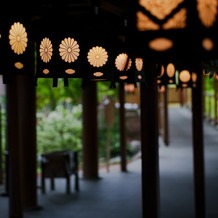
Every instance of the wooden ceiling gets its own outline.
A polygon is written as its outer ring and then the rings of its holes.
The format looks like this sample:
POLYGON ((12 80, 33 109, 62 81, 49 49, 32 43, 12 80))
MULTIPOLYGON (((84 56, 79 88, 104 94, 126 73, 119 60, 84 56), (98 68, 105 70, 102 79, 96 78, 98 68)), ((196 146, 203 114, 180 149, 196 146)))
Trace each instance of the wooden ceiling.
MULTIPOLYGON (((88 31, 98 30, 107 34, 111 34, 120 38, 126 34, 125 22, 131 20, 134 11, 131 5, 138 1, 130 0, 55 0, 36 0, 28 1, 20 0, 18 1, 5 1, 3 5, 0 8, 0 19, 4 22, 8 20, 12 20, 15 17, 22 17, 29 20, 32 24, 32 28, 42 31, 48 28, 55 29, 58 31, 69 29, 69 31, 77 29, 88 31), (96 18, 96 14, 100 15, 100 19, 96 18)), ((146 31, 137 38, 135 32, 131 32, 131 45, 133 50, 136 44, 139 51, 139 53, 146 58, 155 59, 157 56, 157 60, 164 59, 167 61, 170 59, 193 59, 194 56, 198 59, 207 58, 205 59, 217 58, 218 50, 217 39, 218 35, 216 29, 218 22, 216 22, 212 30, 204 27, 197 26, 194 17, 196 17, 196 10, 192 10, 195 6, 195 1, 184 0, 184 7, 188 5, 192 9, 188 11, 189 20, 188 21, 189 28, 182 30, 165 30, 161 29, 157 31, 146 31), (147 47, 147 42, 159 37, 164 37, 173 40, 175 47, 168 52, 156 52, 147 47), (214 49, 208 52, 204 50, 200 49, 202 40, 208 37, 214 41, 214 49), (137 42, 134 45, 134 40, 137 42)))
POLYGON ((21 0, 19 1, 5 1, 3 5, 0 7, 0 11, 1 15, 0 16, 6 16, 27 15, 33 18, 45 16, 52 13, 56 12, 74 15, 80 15, 84 14, 93 13, 97 6, 101 12, 107 12, 112 14, 116 16, 124 17, 128 14, 130 6, 130 0, 55 0, 57 1, 49 0, 39 0, 25 1, 21 0))

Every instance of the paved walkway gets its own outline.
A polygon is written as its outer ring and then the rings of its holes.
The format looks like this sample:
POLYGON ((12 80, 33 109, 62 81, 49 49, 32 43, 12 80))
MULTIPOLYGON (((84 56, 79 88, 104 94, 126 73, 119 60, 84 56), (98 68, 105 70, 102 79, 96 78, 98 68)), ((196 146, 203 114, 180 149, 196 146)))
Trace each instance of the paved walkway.
MULTIPOLYGON (((170 135, 170 143, 169 147, 161 145, 159 150, 160 158, 160 178, 161 200, 161 218, 194 218, 194 208, 193 163, 192 136, 192 114, 188 108, 172 107, 169 109, 170 135)), ((205 176, 206 208, 207 218, 218 218, 218 129, 204 121, 204 138, 205 176)))
MULTIPOLYGON (((83 180, 81 174, 80 179, 80 187, 81 191, 77 193, 73 191, 70 195, 65 194, 65 180, 62 179, 56 180, 56 191, 49 191, 49 184, 47 184, 48 193, 42 196, 39 190, 38 199, 39 205, 43 206, 43 210, 31 212, 25 212, 25 218, 142 218, 141 195, 141 159, 139 158, 128 165, 128 173, 121 173, 119 166, 111 168, 110 173, 103 169, 99 172, 101 179, 97 181, 91 181, 83 180)), ((193 163, 191 117, 190 109, 178 107, 170 107, 169 111, 170 133, 170 142, 169 146, 165 146, 160 138, 159 152, 160 160, 160 196, 161 218, 195 218, 194 213, 193 169, 193 163)), ((218 130, 205 122, 204 128, 205 148, 205 162, 206 202, 207 218, 218 218, 218 130)), ((5 197, 0 197, 0 218, 8 218, 8 199, 5 197)))

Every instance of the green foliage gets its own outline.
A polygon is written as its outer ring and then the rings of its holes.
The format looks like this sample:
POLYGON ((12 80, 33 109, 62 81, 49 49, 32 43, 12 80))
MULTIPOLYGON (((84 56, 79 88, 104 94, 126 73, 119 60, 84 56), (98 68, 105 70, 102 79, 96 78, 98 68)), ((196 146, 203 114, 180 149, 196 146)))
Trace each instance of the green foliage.
POLYGON ((106 156, 106 147, 108 142, 110 149, 110 156, 113 157, 118 156, 120 153, 120 143, 119 136, 120 138, 119 129, 119 124, 118 115, 116 112, 115 107, 114 110, 111 108, 112 117, 113 121, 111 121, 111 124, 106 124, 105 109, 105 96, 106 98, 113 102, 117 95, 117 90, 113 89, 109 89, 109 87, 110 83, 106 82, 100 83, 98 83, 98 97, 100 104, 99 103, 98 114, 98 137, 99 153, 99 157, 103 160, 106 156))
POLYGON ((203 67, 204 67, 204 71, 206 75, 207 74, 209 75, 209 79, 210 78, 214 77, 214 74, 218 74, 218 60, 210 60, 209 62, 205 63, 203 67))
POLYGON ((205 75, 204 80, 204 89, 207 93, 209 91, 214 92, 214 78, 211 78, 209 74, 207 75, 205 75))
MULTIPOLYGON (((81 95, 82 97, 81 79, 75 79, 69 80, 69 86, 64 86, 63 80, 59 79, 57 87, 53 87, 53 79, 44 78, 46 79, 38 79, 37 94, 37 142, 38 154, 40 154, 57 150, 72 149, 80 151, 82 150, 82 118, 81 95), (70 105, 79 105, 73 107, 70 105)), ((114 125, 110 129, 110 144, 111 158, 120 155, 119 124, 118 115, 116 115, 116 119, 114 125)), ((110 89, 110 82, 102 81, 97 83, 97 97, 100 106, 105 96, 107 96, 113 99, 117 98, 118 89, 110 89)), ((99 155, 104 158, 106 150, 105 146, 106 136, 106 127, 102 120, 102 114, 99 118, 100 125, 98 130, 99 144, 99 155)))
POLYGON ((71 108, 66 108, 62 106, 58 106, 55 110, 48 113, 40 112, 37 113, 37 140, 38 154, 40 154, 57 150, 73 149, 74 150, 80 151, 82 144, 81 140, 82 128, 82 105, 78 105, 71 108))
POLYGON ((45 78, 41 78, 39 79, 38 80, 38 84, 36 88, 37 96, 37 109, 40 110, 55 110, 56 107, 60 104, 64 104, 68 102, 73 103, 71 104, 76 104, 80 103, 81 97, 81 79, 74 78, 70 79, 69 80, 69 85, 64 87, 64 83, 63 79, 58 79, 58 85, 57 87, 53 87, 53 79, 45 78))
POLYGON ((4 151, 6 148, 6 111, 4 105, 1 105, 0 110, 0 126, 1 142, 0 142, 1 144, 0 149, 1 147, 1 151, 0 153, 4 151))
MULTIPOLYGON (((70 103, 75 105, 81 103, 82 88, 81 86, 82 82, 81 79, 75 78, 69 79, 69 84, 68 86, 64 86, 64 82, 62 78, 58 80, 58 85, 57 87, 53 87, 53 79, 45 78, 39 78, 37 84, 38 82, 37 88, 36 86, 37 98, 37 110, 45 110, 43 111, 49 110, 47 111, 54 110, 60 104, 66 104, 70 103)), ((98 82, 97 84, 98 92, 97 91, 99 101, 101 101, 102 100, 104 96, 117 96, 117 89, 110 89, 110 82, 106 81, 102 82, 98 82)))
POLYGON ((97 83, 98 91, 98 98, 100 102, 103 100, 104 96, 107 96, 111 98, 116 98, 118 94, 118 89, 114 89, 110 88, 110 83, 112 82, 105 81, 103 82, 99 82, 97 83))
POLYGON ((114 124, 110 126, 109 130, 107 128, 105 124, 101 125, 99 125, 98 134, 99 150, 99 154, 100 158, 105 158, 106 156, 106 141, 109 140, 110 151, 110 155, 111 157, 115 157, 120 155, 120 139, 118 118, 116 115, 115 119, 115 123, 114 124), (109 132, 107 136, 107 131, 109 131, 109 132), (106 138, 109 137, 109 139, 106 138))
MULTIPOLYGON (((107 140, 109 141, 110 153, 110 157, 113 158, 121 155, 120 140, 120 123, 118 110, 115 110, 114 117, 114 123, 111 125, 107 126, 105 123, 104 113, 104 109, 102 108, 103 109, 99 110, 99 114, 98 121, 99 119, 98 132, 99 154, 100 159, 104 160, 106 157, 106 146, 107 140)), ((127 156, 132 156, 132 152, 128 143, 126 148, 127 156)))
POLYGON ((217 65, 218 67, 218 62, 212 64, 217 67, 215 68, 214 68, 213 72, 208 70, 209 73, 205 75, 204 80, 204 110, 205 116, 206 116, 210 119, 214 119, 216 115, 217 106, 216 105, 215 91, 216 80, 214 76, 214 74, 218 72, 217 65), (216 106, 216 108, 214 107, 216 106))

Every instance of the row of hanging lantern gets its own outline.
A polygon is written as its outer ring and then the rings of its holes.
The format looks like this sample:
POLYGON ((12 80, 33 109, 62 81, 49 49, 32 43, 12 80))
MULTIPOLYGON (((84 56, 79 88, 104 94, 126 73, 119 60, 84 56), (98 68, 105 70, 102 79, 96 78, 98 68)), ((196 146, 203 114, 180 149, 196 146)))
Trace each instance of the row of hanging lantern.
MULTIPOLYGON (((82 56, 82 50, 79 43, 73 38, 69 37, 62 39, 56 49, 56 53, 51 39, 47 37, 43 37, 36 48, 37 59, 36 74, 38 78, 62 78, 66 77, 69 78, 86 78, 100 80, 106 80, 118 82, 134 83, 139 82, 144 80, 144 76, 145 70, 143 66, 143 58, 135 58, 134 61, 129 57, 127 53, 121 53, 116 56, 113 54, 110 60, 110 54, 103 46, 94 46, 85 52, 84 58, 79 61, 79 56, 82 56), (88 69, 92 73, 91 78, 83 73, 80 73, 85 65, 90 65, 84 69, 88 69), (55 59, 52 64, 51 63, 53 58, 55 59), (57 58, 59 58, 59 61, 57 65, 57 58), (78 65, 74 64, 78 60, 78 65), (63 64, 59 64, 62 60, 63 64), (58 57, 53 57, 58 54, 58 57), (105 70, 104 66, 108 67, 105 70)), ((196 86, 197 74, 186 69, 183 69, 179 71, 173 63, 169 63, 167 64, 158 64, 159 68, 159 74, 157 78, 158 84, 160 86, 162 85, 175 84, 179 87, 183 88, 196 86)), ((19 22, 15 22, 11 27, 9 31, 8 42, 12 52, 19 57, 13 64, 13 67, 19 71, 22 71, 25 67, 25 63, 23 63, 21 56, 26 52, 28 43, 28 35, 23 24, 19 22)))
MULTIPOLYGON (((68 78, 80 78, 88 80, 103 81, 112 81, 112 88, 116 82, 136 82, 144 79, 143 72, 144 72, 142 60, 130 54, 125 41, 125 32, 127 21, 125 20, 121 21, 119 31, 114 30, 113 22, 117 23, 118 21, 108 15, 106 17, 98 12, 98 8, 95 8, 95 13, 85 18, 85 20, 80 20, 80 26, 74 27, 76 28, 72 31, 68 29, 64 18, 64 23, 65 27, 61 33, 56 34, 56 26, 53 28, 48 28, 43 32, 38 34, 37 41, 37 77, 68 78)), ((72 24, 72 18, 71 16, 70 26, 72 24)))
POLYGON ((135 19, 134 25, 135 29, 135 34, 132 36, 133 40, 137 37, 136 46, 137 52, 144 55, 148 59, 154 61, 162 61, 168 59, 180 61, 187 60, 187 61, 194 60, 208 60, 218 57, 217 34, 218 34, 217 30, 218 24, 217 20, 218 10, 218 0, 197 0, 193 1, 185 0, 152 0, 154 1, 146 0, 138 0, 136 4, 135 19))
MULTIPOLYGON (((194 41, 196 34, 192 37, 186 33, 192 33, 190 24, 190 20, 188 11, 193 8, 197 10, 198 18, 194 19, 193 23, 197 22, 197 28, 204 28, 204 34, 197 38, 196 43, 201 42, 201 46, 209 57, 214 55, 216 47, 214 40, 214 32, 209 29, 216 27, 217 4, 217 0, 198 0, 194 3, 190 3, 185 0, 178 0, 174 2, 168 0, 160 1, 155 1, 139 0, 137 9, 132 11, 136 16, 136 23, 132 22, 137 31, 130 35, 129 40, 130 44, 124 42, 117 37, 111 36, 107 36, 111 30, 102 34, 101 30, 92 34, 92 30, 84 31, 80 31, 83 27, 83 22, 79 30, 66 30, 68 25, 61 24, 65 31, 61 31, 56 25, 50 29, 49 24, 42 29, 39 27, 36 31, 31 28, 32 24, 25 25, 20 21, 15 22, 7 26, 1 33, 1 48, 0 57, 2 62, 0 71, 1 70, 5 76, 9 73, 22 74, 27 74, 34 71, 36 78, 53 78, 57 80, 59 78, 84 78, 90 80, 96 80, 100 81, 105 80, 116 82, 135 83, 139 81, 144 81, 146 70, 143 64, 143 60, 157 62, 160 66, 160 74, 158 78, 158 85, 175 84, 179 87, 187 87, 196 85, 196 74, 193 70, 185 69, 181 70, 173 64, 160 64, 160 62, 168 60, 174 55, 180 53, 179 59, 187 54, 182 52, 190 45, 190 54, 188 58, 192 55, 193 48, 199 48, 195 43, 191 45, 194 41), (209 11, 214 13, 210 16, 205 16, 209 11), (130 53, 135 45, 137 51, 130 53), (187 79, 183 81, 183 75, 187 75, 187 79), (170 71, 171 75, 174 71, 174 76, 168 75, 170 71), (6 31, 10 35, 5 35, 6 31), (181 44, 180 40, 185 40, 181 44), (208 6, 206 9, 202 6, 208 6), (130 49, 126 48, 130 45, 130 49)), ((97 21, 101 20, 101 16, 95 15, 97 21)), ((55 23, 52 16, 50 23, 55 23)), ((177 61, 177 56, 172 59, 177 61)), ((94 24, 97 30, 98 25, 94 24)), ((61 16, 55 19, 59 20, 61 16)), ((85 28, 89 27, 88 23, 85 28)), ((198 55, 197 58, 203 57, 198 55)), ((43 19, 41 23, 45 23, 43 19)), ((68 24, 71 24, 71 19, 68 24)), ((196 49, 194 53, 197 54, 196 49)))
POLYGON ((64 38, 56 48, 56 55, 55 53, 55 49, 52 42, 49 38, 46 37, 41 40, 38 50, 37 73, 36 73, 38 78, 52 78, 56 77, 63 78, 81 78, 99 81, 105 80, 109 81, 118 82, 136 82, 142 80, 144 71, 143 66, 143 60, 140 58, 131 58, 126 52, 120 53, 116 53, 109 48, 103 47, 102 44, 96 44, 91 47, 87 48, 81 46, 76 39, 70 37, 64 38), (51 64, 53 56, 57 56, 51 64))
POLYGON ((178 63, 177 66, 173 63, 170 63, 166 64, 159 64, 158 66, 158 70, 157 83, 159 86, 176 85, 177 88, 185 88, 196 87, 197 77, 197 72, 196 72, 192 69, 190 67, 186 67, 185 64, 178 63))
POLYGON ((77 78, 100 81, 105 80, 112 81, 113 83, 120 82, 130 82, 134 83, 143 80, 143 62, 141 58, 134 58, 129 55, 122 40, 113 38, 95 37, 99 40, 94 40, 90 37, 81 37, 81 34, 76 33, 76 34, 71 33, 55 34, 55 32, 49 30, 47 33, 43 31, 30 38, 29 29, 21 22, 17 21, 12 24, 7 26, 8 30, 1 31, 1 53, 2 67, 1 71, 4 78, 7 78, 7 74, 32 74, 33 71, 36 78, 52 78, 55 80, 54 84, 57 85, 57 79, 62 78, 66 79, 71 78, 77 78), (34 47, 28 46, 31 41, 34 47), (4 34, 5 32, 10 34, 8 35, 4 34))
MULTIPOLYGON (((116 56, 113 54, 110 60, 110 54, 103 46, 94 46, 84 51, 85 55, 81 55, 82 51, 80 44, 73 37, 68 37, 61 40, 55 51, 55 49, 51 39, 47 37, 43 37, 36 48, 37 60, 36 73, 36 77, 41 78, 86 78, 100 80, 105 80, 117 82, 134 83, 139 82, 144 80, 144 76, 145 70, 143 66, 143 58, 135 58, 134 61, 129 57, 127 53, 121 53, 116 56), (93 74, 89 77, 84 73, 80 73, 83 69, 87 69, 93 74), (83 59, 79 60, 79 56, 83 56, 83 59), (74 64, 77 60, 79 64, 74 64), (55 59, 51 65, 52 59, 55 59), (60 61, 57 63, 57 58, 60 61), (59 57, 54 58, 55 55, 59 57), (60 62, 64 62, 61 65, 60 62)), ((173 63, 169 63, 167 64, 158 64, 159 68, 159 74, 157 77, 157 82, 159 86, 171 84, 176 84, 177 87, 185 88, 188 87, 196 87, 197 73, 191 72, 185 68, 179 71, 173 63)), ((19 57, 26 52, 28 42, 28 35, 25 28, 21 22, 15 22, 11 27, 9 31, 8 42, 13 53, 19 57)), ((13 67, 21 71, 25 68, 25 63, 22 62, 22 58, 19 60, 14 62, 13 67)))

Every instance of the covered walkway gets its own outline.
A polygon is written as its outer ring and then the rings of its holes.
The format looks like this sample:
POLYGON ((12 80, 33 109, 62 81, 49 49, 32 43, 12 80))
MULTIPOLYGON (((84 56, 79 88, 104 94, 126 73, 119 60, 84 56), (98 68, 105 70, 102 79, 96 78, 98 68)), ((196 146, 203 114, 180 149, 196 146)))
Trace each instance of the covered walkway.
MULTIPOLYGON (((60 179, 56 181, 56 191, 50 191, 48 186, 48 193, 42 196, 39 189, 38 199, 39 205, 43 207, 43 210, 25 212, 25 218, 103 218, 141 218, 142 214, 141 197, 141 160, 140 157, 127 165, 128 173, 120 173, 120 166, 111 167, 111 172, 106 172, 105 168, 99 171, 101 179, 92 181, 83 179, 81 173, 80 180, 80 193, 75 193, 72 188, 72 194, 69 195, 65 194, 65 180, 60 179)), ((193 164, 192 139, 192 115, 190 110, 184 107, 176 106, 169 106, 169 132, 170 138, 168 146, 164 145, 161 137, 159 140, 160 187, 160 218, 195 218, 194 209, 193 164)), ((204 121, 204 128, 205 174, 206 208, 207 218, 218 218, 218 129, 204 121)), ((8 218, 8 197, 0 197, 0 218, 8 218)))

